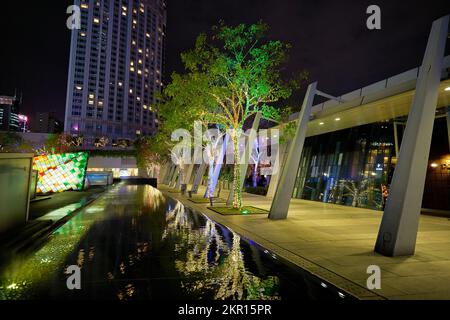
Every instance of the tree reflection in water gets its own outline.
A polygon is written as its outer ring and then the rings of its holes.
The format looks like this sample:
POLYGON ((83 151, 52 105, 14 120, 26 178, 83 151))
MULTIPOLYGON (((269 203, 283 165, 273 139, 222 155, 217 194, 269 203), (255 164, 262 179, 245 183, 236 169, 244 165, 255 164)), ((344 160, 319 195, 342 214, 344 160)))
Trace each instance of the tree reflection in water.
POLYGON ((273 276, 268 276, 266 280, 254 275, 246 269, 243 254, 241 250, 241 237, 230 230, 224 230, 207 217, 198 215, 185 208, 180 202, 176 202, 175 206, 168 211, 166 216, 167 226, 163 237, 179 237, 175 250, 178 254, 175 261, 176 269, 184 276, 183 287, 188 293, 197 296, 206 294, 212 294, 214 299, 277 300, 281 298, 278 293, 279 279, 273 276), (195 219, 202 221, 204 225, 199 226, 195 219), (219 233, 219 229, 224 233, 229 233, 228 235, 219 233))

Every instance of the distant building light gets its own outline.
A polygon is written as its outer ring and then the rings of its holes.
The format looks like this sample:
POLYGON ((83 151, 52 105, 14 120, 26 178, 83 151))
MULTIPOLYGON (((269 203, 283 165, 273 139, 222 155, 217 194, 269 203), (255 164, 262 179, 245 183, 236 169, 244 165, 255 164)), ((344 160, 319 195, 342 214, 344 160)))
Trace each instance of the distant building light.
POLYGON ((28 122, 28 117, 24 115, 20 115, 19 113, 18 117, 20 121, 24 122, 28 122))

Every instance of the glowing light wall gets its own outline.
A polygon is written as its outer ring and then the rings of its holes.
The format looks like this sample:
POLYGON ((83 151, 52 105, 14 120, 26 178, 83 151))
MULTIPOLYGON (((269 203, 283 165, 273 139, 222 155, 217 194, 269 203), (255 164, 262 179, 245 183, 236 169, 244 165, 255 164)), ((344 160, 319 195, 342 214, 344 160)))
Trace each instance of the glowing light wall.
POLYGON ((57 193, 71 190, 80 191, 84 188, 84 183, 86 175, 86 171, 88 160, 88 153, 81 152, 79 153, 71 153, 39 156, 34 158, 33 167, 34 170, 38 171, 37 193, 41 194, 52 193, 57 193))

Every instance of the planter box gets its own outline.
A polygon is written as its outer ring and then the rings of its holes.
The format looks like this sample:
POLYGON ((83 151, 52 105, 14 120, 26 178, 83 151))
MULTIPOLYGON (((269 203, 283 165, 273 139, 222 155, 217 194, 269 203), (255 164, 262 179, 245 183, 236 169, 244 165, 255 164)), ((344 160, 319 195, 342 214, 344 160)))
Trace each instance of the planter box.
POLYGON ((32 174, 33 154, 0 153, 0 201, 2 208, 0 211, 0 234, 13 229, 25 225, 28 220, 30 196, 30 188, 32 180, 32 174))

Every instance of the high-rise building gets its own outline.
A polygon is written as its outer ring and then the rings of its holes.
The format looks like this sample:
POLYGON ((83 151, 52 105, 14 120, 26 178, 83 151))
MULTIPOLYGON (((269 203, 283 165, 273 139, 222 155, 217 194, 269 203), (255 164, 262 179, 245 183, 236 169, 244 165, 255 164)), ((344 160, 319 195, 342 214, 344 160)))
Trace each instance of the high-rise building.
POLYGON ((118 139, 135 139, 141 135, 153 135, 157 129, 158 125, 153 107, 156 98, 155 94, 161 90, 164 61, 164 53, 166 25, 166 6, 164 0, 74 0, 81 10, 81 29, 74 29, 72 33, 67 100, 66 104, 65 133, 82 134, 85 138, 85 143, 89 145, 100 137, 107 136, 111 144, 118 139))
POLYGON ((7 96, 0 96, 0 131, 16 131, 14 132, 20 131, 19 124, 19 109, 20 101, 17 97, 7 96))
POLYGON ((31 128, 32 132, 37 133, 58 133, 62 131, 62 125, 61 121, 57 119, 56 113, 52 112, 38 112, 35 117, 33 123, 32 121, 31 128))

